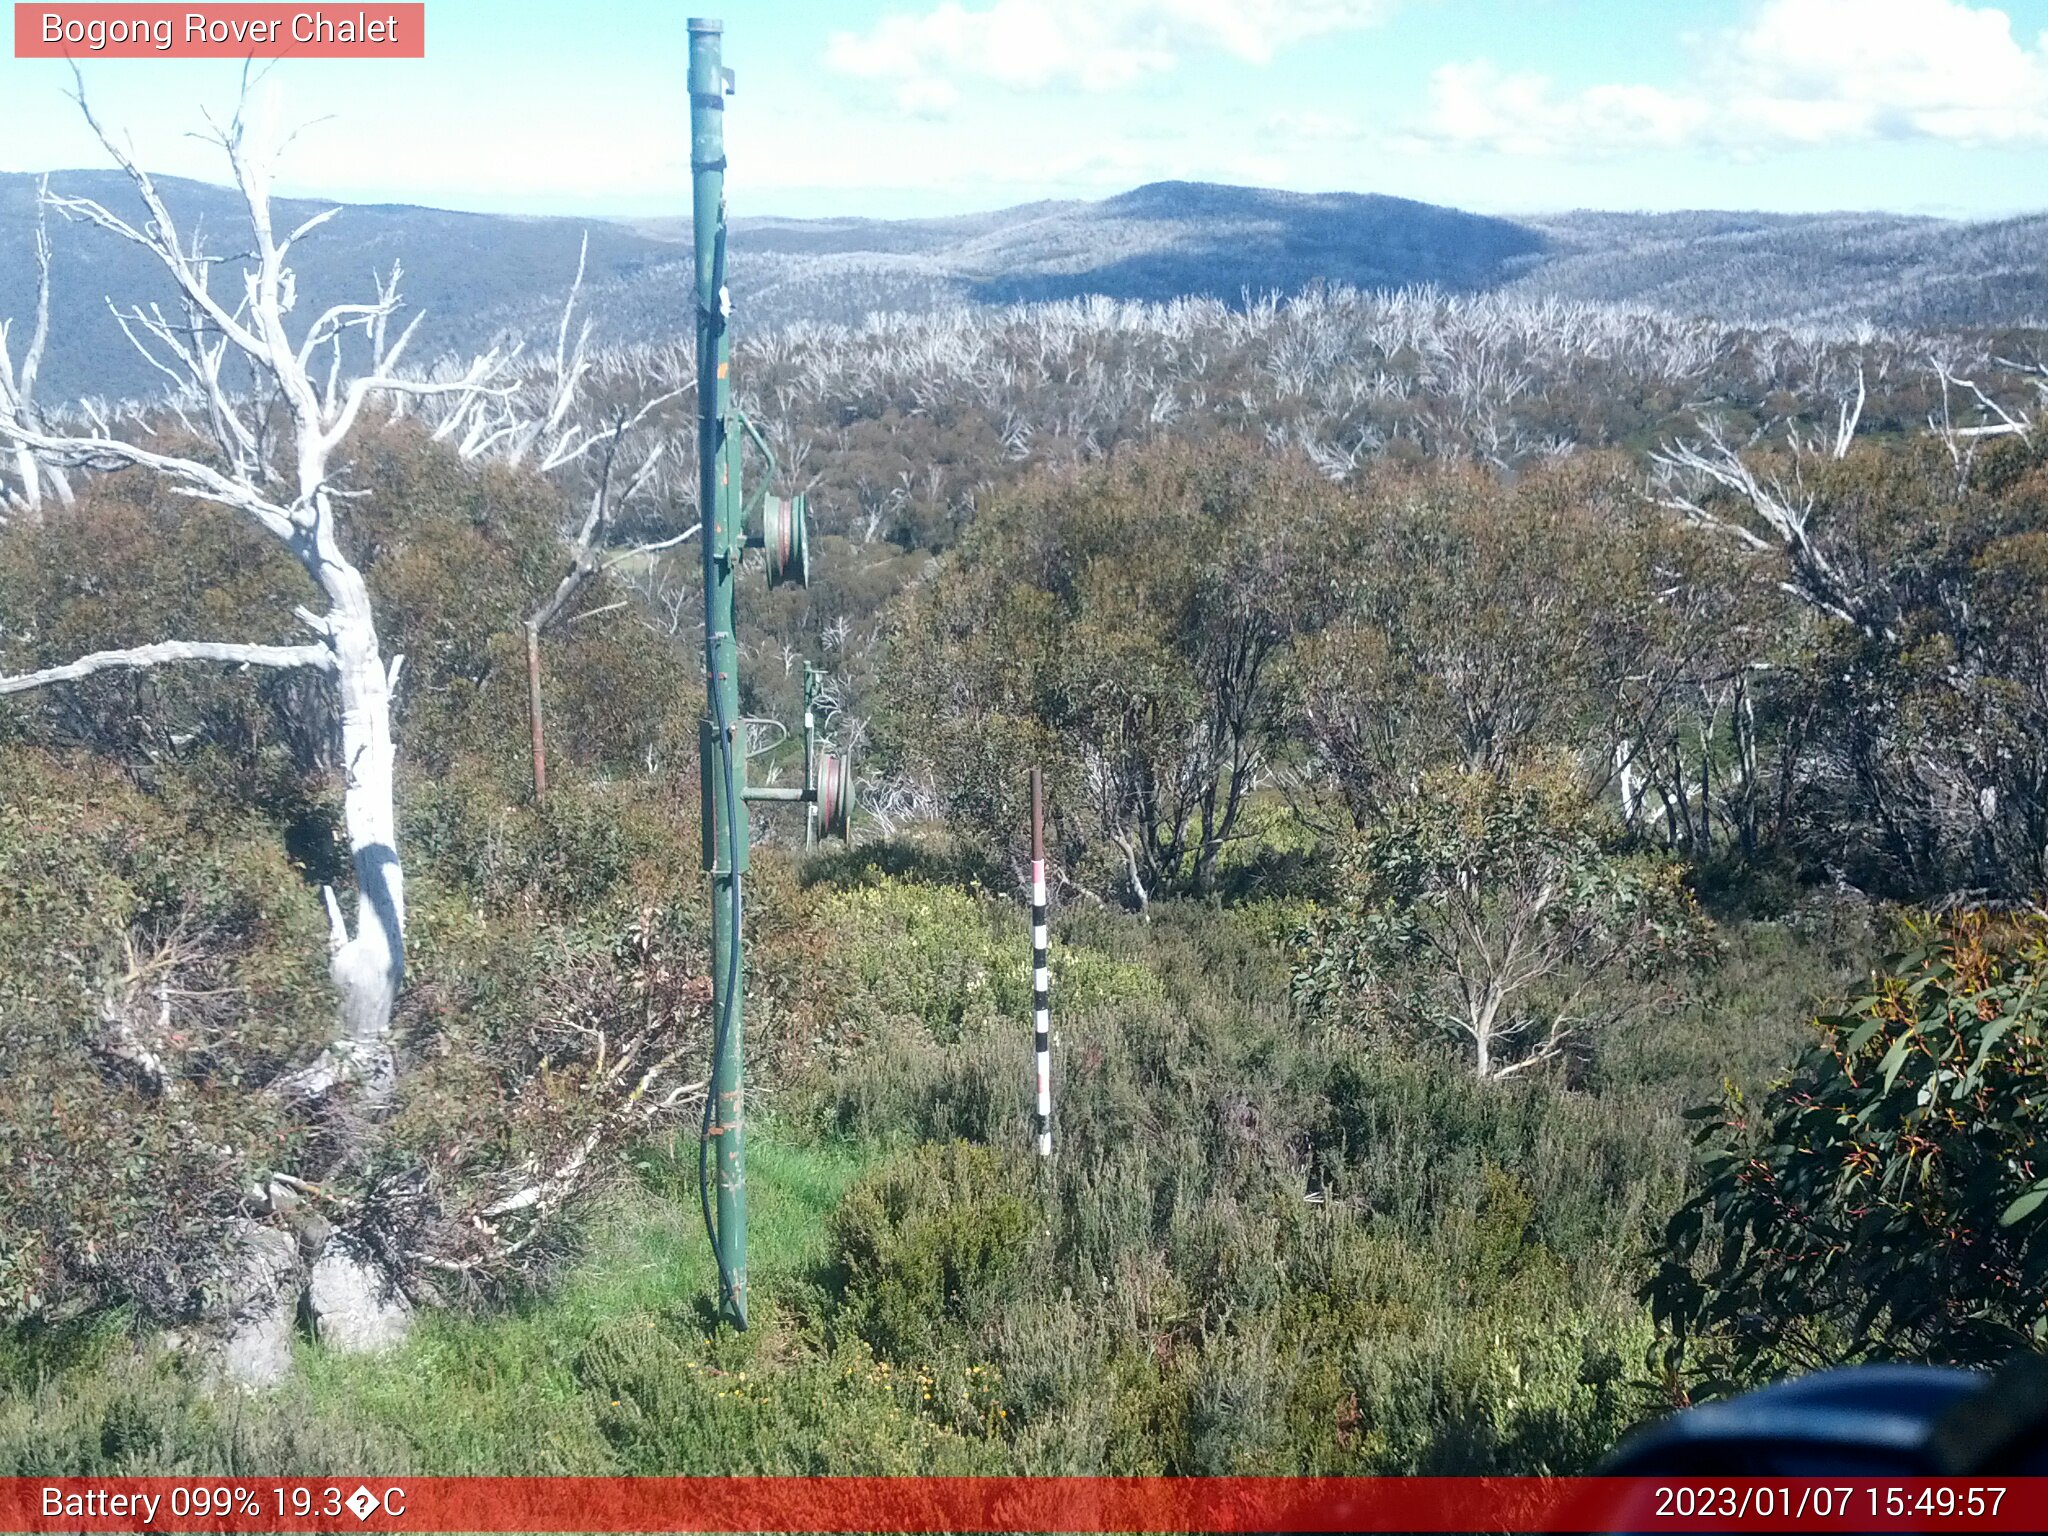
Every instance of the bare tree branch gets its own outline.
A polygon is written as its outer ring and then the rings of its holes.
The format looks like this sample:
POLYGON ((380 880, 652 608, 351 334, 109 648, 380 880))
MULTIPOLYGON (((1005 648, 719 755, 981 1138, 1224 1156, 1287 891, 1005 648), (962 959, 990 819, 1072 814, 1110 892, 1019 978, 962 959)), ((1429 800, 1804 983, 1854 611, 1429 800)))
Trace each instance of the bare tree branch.
MULTIPOLYGON (((1814 496, 1795 480, 1789 487, 1778 479, 1761 479, 1738 450, 1729 444, 1716 423, 1703 426, 1703 445, 1680 441, 1652 456, 1659 476, 1659 504, 1681 513, 1699 527, 1734 538, 1752 552, 1778 548, 1787 555, 1794 575, 1784 588, 1829 615, 1866 628, 1868 622, 1858 595, 1812 536, 1810 525, 1815 508, 1814 496), (1703 485, 1729 491, 1763 524, 1768 536, 1714 511, 1691 489, 1703 485)), ((1853 433, 1854 420, 1845 406, 1840 432, 1853 433)))
MULTIPOLYGON (((9 355, 7 323, 0 321, 0 418, 15 419, 33 428, 41 428, 45 421, 35 402, 37 382, 48 339, 52 250, 43 200, 47 195, 47 175, 39 179, 35 251, 37 270, 37 294, 30 338, 17 372, 9 355)), ((41 464, 27 447, 16 444, 16 468, 21 490, 0 497, 0 505, 18 504, 34 519, 40 512, 42 483, 46 478, 61 503, 68 506, 73 500, 69 482, 60 467, 41 464)))
POLYGON ((147 668, 175 662, 210 662, 278 668, 311 668, 331 674, 336 670, 332 652, 324 645, 280 646, 206 642, 168 641, 139 647, 95 652, 66 664, 26 674, 0 677, 0 695, 24 692, 51 684, 79 679, 101 671, 125 668, 147 668))
POLYGON ((301 533, 305 509, 280 507, 245 480, 232 480, 197 460, 159 453, 112 437, 62 437, 48 435, 0 418, 0 434, 69 466, 101 470, 134 467, 148 468, 182 483, 187 493, 246 511, 273 535, 291 542, 301 533))

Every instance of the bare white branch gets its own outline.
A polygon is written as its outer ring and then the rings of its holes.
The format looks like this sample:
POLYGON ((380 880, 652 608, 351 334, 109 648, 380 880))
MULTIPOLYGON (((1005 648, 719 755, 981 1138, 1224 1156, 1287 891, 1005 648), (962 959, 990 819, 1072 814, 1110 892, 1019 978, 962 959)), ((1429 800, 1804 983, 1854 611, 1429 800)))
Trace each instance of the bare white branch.
POLYGON ((55 683, 76 680, 105 670, 147 668, 178 662, 208 662, 277 668, 312 668, 332 674, 336 668, 332 652, 323 645, 281 646, 207 642, 167 641, 139 647, 95 652, 69 663, 24 674, 0 677, 0 695, 23 692, 55 683))

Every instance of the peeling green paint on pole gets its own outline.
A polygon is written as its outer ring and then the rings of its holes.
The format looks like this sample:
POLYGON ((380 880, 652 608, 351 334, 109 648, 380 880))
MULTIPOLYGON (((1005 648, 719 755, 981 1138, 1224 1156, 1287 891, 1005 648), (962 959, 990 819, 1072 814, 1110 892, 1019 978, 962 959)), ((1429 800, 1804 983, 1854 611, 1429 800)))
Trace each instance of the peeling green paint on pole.
POLYGON ((780 469, 767 437, 733 406, 726 257, 724 109, 734 78, 722 65, 722 22, 694 17, 689 20, 700 511, 705 600, 707 713, 700 723, 700 774, 704 864, 712 888, 712 1064, 700 1155, 700 1192, 719 1271, 719 1317, 742 1329, 747 1325, 747 1203, 744 1157, 744 913, 742 888, 749 861, 748 802, 803 804, 816 829, 805 845, 824 835, 850 841, 853 792, 850 761, 841 754, 820 749, 814 724, 821 677, 807 667, 804 778, 801 788, 746 784, 747 737, 740 707, 734 589, 746 550, 761 547, 769 586, 808 585, 809 551, 806 498, 771 494, 780 469), (757 495, 761 531, 749 532, 754 513, 741 489, 745 442, 753 441, 766 469, 757 495))
POLYGON ((700 489, 706 632, 707 717, 702 728, 705 851, 713 892, 713 1055, 707 1128, 715 1185, 715 1222, 711 1226, 719 1273, 719 1315, 742 1329, 747 1323, 747 1246, 744 1147, 743 921, 742 880, 747 864, 748 824, 742 801, 745 745, 739 712, 738 653, 734 623, 734 587, 744 546, 735 447, 730 440, 730 345, 725 277, 724 101, 732 82, 721 61, 722 22, 694 17, 688 21, 692 144, 700 489))

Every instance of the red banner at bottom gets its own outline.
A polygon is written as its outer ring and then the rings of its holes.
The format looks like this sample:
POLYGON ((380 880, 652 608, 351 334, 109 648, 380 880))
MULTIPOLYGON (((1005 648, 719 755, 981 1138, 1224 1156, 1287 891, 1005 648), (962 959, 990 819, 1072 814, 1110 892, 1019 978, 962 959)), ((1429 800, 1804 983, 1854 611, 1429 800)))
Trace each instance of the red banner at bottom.
POLYGON ((1475 1478, 404 1478, 381 1476, 320 1479, 0 1478, 0 1532, 66 1532, 1411 1532, 2048 1531, 2048 1478, 1921 1479, 1475 1478))

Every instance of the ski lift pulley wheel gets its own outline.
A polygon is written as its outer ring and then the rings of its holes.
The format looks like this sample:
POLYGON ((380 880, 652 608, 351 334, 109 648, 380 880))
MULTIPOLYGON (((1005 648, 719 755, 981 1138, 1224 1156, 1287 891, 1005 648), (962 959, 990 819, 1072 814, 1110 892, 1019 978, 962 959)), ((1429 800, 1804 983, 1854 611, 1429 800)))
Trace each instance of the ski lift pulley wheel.
POLYGON ((768 581, 772 588, 792 582, 807 587, 809 567, 806 498, 801 495, 789 498, 769 495, 762 505, 762 541, 766 556, 768 581))
POLYGON ((835 837, 850 842, 850 822, 853 794, 849 760, 838 753, 826 751, 819 756, 817 796, 818 832, 820 837, 835 837))

